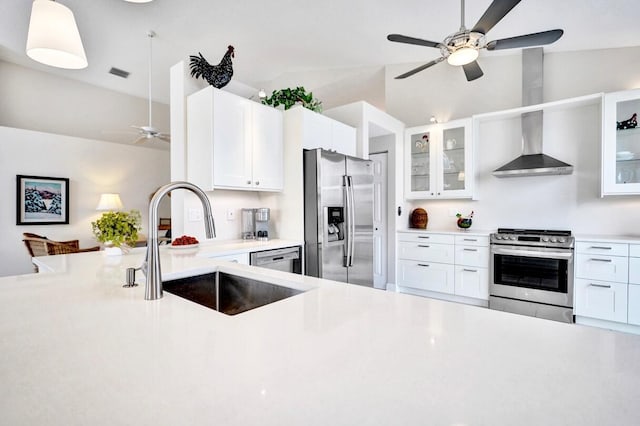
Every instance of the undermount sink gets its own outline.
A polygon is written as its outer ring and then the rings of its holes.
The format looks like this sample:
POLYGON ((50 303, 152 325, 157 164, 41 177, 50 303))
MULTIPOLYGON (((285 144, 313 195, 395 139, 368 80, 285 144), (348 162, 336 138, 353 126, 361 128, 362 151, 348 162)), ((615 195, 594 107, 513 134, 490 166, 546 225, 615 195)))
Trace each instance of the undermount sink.
POLYGON ((163 281, 163 290, 175 295, 228 315, 235 315, 253 309, 302 293, 302 291, 240 276, 217 271, 219 272, 210 273, 172 280, 163 281))

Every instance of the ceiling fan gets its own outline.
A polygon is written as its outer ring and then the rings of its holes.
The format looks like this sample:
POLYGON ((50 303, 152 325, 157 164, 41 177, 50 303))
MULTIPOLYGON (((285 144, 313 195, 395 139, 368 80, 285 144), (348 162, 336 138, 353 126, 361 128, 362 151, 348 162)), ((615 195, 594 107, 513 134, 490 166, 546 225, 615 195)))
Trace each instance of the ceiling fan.
POLYGON ((563 34, 563 29, 556 29, 486 42, 486 33, 490 30, 522 0, 494 0, 476 24, 471 30, 467 29, 464 24, 465 18, 465 1, 461 0, 461 25, 458 31, 448 36, 441 42, 437 42, 396 34, 390 34, 386 37, 389 41, 438 48, 442 56, 396 77, 396 79, 404 79, 428 68, 445 60, 450 64, 456 66, 462 66, 467 80, 472 81, 482 77, 483 73, 476 60, 480 49, 495 50, 530 47, 549 44, 558 40, 563 34))
POLYGON ((139 130, 139 136, 133 143, 139 144, 151 139, 158 139, 166 142, 170 142, 170 135, 160 131, 152 125, 152 41, 156 34, 153 30, 149 30, 147 34, 149 38, 149 61, 148 92, 149 92, 148 99, 148 126, 138 126, 132 125, 131 127, 139 130))

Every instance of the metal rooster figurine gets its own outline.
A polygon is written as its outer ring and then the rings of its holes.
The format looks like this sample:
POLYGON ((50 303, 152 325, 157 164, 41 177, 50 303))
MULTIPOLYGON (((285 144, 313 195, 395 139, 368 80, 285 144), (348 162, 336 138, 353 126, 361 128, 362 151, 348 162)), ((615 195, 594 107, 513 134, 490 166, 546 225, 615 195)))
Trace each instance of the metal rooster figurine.
POLYGON ((197 78, 201 77, 214 87, 220 89, 229 83, 233 75, 233 68, 232 59, 234 56, 234 47, 230 45, 225 55, 218 65, 210 65, 199 51, 199 56, 190 55, 190 62, 191 76, 197 78))

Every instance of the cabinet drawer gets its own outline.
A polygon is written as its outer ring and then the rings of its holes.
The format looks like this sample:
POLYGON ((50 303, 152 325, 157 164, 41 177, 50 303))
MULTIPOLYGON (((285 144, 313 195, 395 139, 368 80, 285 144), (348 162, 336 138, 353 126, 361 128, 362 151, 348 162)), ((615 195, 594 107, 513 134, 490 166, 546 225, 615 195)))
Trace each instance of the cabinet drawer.
POLYGON ((640 284, 640 258, 630 258, 629 261, 629 283, 636 284, 640 284))
POLYGON ((398 241, 414 242, 427 243, 450 244, 454 244, 455 239, 453 235, 441 234, 415 233, 398 233, 398 241))
POLYGON ((236 254, 232 254, 228 255, 216 256, 212 257, 213 259, 218 260, 228 261, 229 262, 242 264, 249 265, 249 253, 240 253, 236 254))
POLYGON ((628 287, 628 323, 635 325, 640 325, 640 285, 636 285, 630 284, 628 287))
POLYGON ((489 247, 469 246, 465 246, 455 245, 455 265, 461 265, 478 267, 489 268, 489 247))
POLYGON ((622 283, 602 282, 591 280, 575 279, 575 314, 587 317, 626 323, 627 319, 627 285, 622 283))
POLYGON ((455 245, 462 245, 483 246, 488 247, 489 243, 489 236, 475 236, 455 235, 455 245))
POLYGON ((454 293, 454 266, 435 263, 420 262, 405 260, 400 260, 398 263, 399 272, 398 270, 398 286, 452 294, 454 293))
POLYGON ((436 244, 425 241, 424 243, 402 242, 399 243, 399 259, 406 259, 420 261, 427 261, 454 264, 454 246, 446 244, 436 244))
POLYGON ((600 255, 578 254, 576 262, 576 277, 581 278, 613 282, 628 283, 628 257, 608 256, 600 255))
POLYGON ((459 267, 455 266, 455 283, 454 287, 455 295, 487 300, 489 296, 488 291, 488 278, 489 276, 487 268, 479 268, 459 267))
POLYGON ((605 255, 612 256, 628 256, 629 250, 629 245, 622 243, 591 242, 577 242, 575 249, 576 253, 595 254, 605 255))
POLYGON ((632 257, 640 257, 640 245, 635 244, 631 244, 629 247, 629 256, 632 257))

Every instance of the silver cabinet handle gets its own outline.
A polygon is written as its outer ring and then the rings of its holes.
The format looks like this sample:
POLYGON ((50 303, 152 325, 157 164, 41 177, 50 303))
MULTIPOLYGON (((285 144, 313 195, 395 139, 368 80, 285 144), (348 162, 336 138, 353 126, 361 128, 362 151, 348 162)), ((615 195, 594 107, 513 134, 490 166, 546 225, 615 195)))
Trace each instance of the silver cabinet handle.
POLYGON ((423 239, 428 239, 431 237, 429 236, 418 236, 418 238, 423 239))
POLYGON ((465 251, 476 252, 478 251, 477 249, 465 248, 462 250, 465 251))
POLYGON ((467 268, 463 269, 463 271, 467 272, 471 272, 475 273, 479 272, 477 270, 469 269, 465 269, 467 268))
POLYGON ((594 249, 607 250, 612 250, 612 247, 602 246, 591 246, 590 249, 594 249))
POLYGON ((607 285, 597 284, 590 283, 589 286, 604 288, 611 288, 611 285, 607 285))
POLYGON ((418 247, 425 248, 430 248, 430 246, 428 245, 420 245, 419 243, 418 247))
POLYGON ((477 239, 472 239, 467 238, 463 239, 463 241, 477 242, 477 239))
POLYGON ((427 264, 418 264, 418 266, 424 267, 428 267, 431 265, 427 264))
POLYGON ((256 181, 255 184, 258 185, 261 183, 258 181, 256 181))
POLYGON ((613 261, 610 259, 604 259, 592 258, 588 260, 593 261, 602 262, 610 263, 613 261))
POLYGON ((251 181, 249 180, 248 179, 247 184, 251 184, 251 181))

